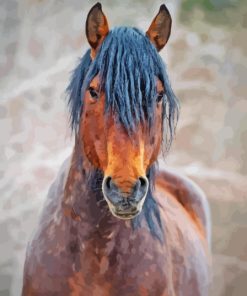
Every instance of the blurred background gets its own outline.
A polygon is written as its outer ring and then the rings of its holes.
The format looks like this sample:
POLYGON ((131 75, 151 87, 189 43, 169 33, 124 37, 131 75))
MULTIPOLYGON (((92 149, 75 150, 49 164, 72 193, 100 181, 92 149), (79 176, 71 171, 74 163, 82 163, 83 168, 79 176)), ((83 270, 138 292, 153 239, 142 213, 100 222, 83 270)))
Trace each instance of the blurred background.
MULTIPOLYGON (((174 144, 166 160, 161 160, 162 165, 170 166, 189 176, 201 186, 208 196, 212 213, 212 237, 213 260, 211 296, 247 296, 247 165, 247 103, 246 99, 247 87, 247 6, 244 0, 173 0, 165 1, 171 12, 173 19, 172 34, 167 46, 161 53, 167 64, 171 83, 181 103, 181 115, 174 144)), ((95 1, 67 0, 0 0, 0 181, 0 296, 19 295, 22 283, 22 274, 26 245, 35 226, 49 187, 62 162, 71 152, 73 141, 68 123, 68 110, 65 99, 65 89, 68 83, 71 70, 75 67, 77 60, 88 47, 85 37, 84 27, 87 13, 95 1)), ((136 1, 102 0, 103 8, 111 26, 130 25, 146 30, 159 9, 161 1, 151 0, 136 1)))

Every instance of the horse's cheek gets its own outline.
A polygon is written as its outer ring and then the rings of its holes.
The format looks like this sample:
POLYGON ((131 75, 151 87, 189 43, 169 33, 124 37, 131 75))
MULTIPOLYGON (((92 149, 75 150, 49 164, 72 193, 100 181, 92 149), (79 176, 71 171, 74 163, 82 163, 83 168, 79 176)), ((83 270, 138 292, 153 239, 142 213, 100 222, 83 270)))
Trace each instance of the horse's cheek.
POLYGON ((94 144, 95 140, 95 138, 94 134, 92 130, 92 124, 86 119, 84 119, 83 122, 83 126, 81 130, 80 136, 82 140, 83 147, 82 148, 88 159, 95 167, 99 167, 99 159, 95 150, 94 144))
POLYGON ((104 126, 100 117, 102 117, 99 111, 95 110, 92 115, 92 110, 87 110, 84 115, 82 127, 81 137, 83 144, 85 153, 90 162, 96 167, 103 169, 106 167, 107 159, 105 132, 104 131, 104 126))
POLYGON ((151 142, 150 140, 148 144, 148 145, 151 152, 150 161, 150 166, 156 161, 160 151, 162 143, 162 128, 161 121, 162 123, 161 112, 161 108, 160 108, 156 111, 155 120, 155 126, 154 131, 152 134, 151 142))
POLYGON ((156 161, 160 150, 161 144, 161 136, 158 134, 154 134, 150 140, 149 138, 146 142, 145 146, 144 161, 145 167, 148 168, 156 161))

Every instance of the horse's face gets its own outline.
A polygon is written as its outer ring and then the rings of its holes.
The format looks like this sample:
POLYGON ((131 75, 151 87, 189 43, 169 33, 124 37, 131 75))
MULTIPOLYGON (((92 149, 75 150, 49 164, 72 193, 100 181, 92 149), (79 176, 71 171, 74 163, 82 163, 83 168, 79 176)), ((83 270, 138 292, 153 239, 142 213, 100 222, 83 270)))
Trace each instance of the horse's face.
MULTIPOLYGON (((105 174, 102 185, 102 190, 105 198, 113 215, 119 218, 126 219, 130 219, 140 213, 147 193, 149 184, 147 176, 148 170, 157 158, 160 150, 162 139, 162 116, 164 88, 160 80, 156 77, 156 93, 157 93, 154 111, 154 118, 151 128, 144 122, 139 123, 134 131, 130 136, 113 111, 106 114, 105 109, 105 95, 104 90, 100 90, 101 81, 98 74, 92 80, 88 88, 85 92, 83 100, 83 110, 80 123, 80 137, 83 143, 83 152, 91 163, 105 174)), ((91 53, 93 59, 97 54, 97 50, 104 37, 108 32, 108 27, 106 19, 99 5, 95 5, 91 10, 88 16, 86 29, 89 42, 92 48, 91 53)), ((160 10, 159 14, 155 18, 147 34, 151 40, 153 39, 158 50, 161 46, 161 42, 166 43, 167 39, 162 35, 163 41, 159 40, 154 34, 152 27, 155 21, 164 10, 160 10)), ((168 15, 166 9, 165 13, 166 23, 168 15)))
POLYGON ((83 149, 85 154, 91 163, 96 167, 101 169, 104 173, 104 178, 102 188, 104 195, 113 214, 121 218, 131 218, 140 212, 149 186, 146 175, 150 167, 157 158, 160 149, 162 138, 162 99, 164 90, 161 83, 157 78, 157 101, 154 116, 154 121, 150 130, 145 124, 140 124, 130 137, 126 131, 116 118, 114 113, 106 115, 104 111, 105 107, 105 96, 104 92, 99 92, 100 81, 97 75, 91 82, 89 87, 85 94, 84 101, 83 111, 81 119, 80 136, 83 140, 84 145, 83 149))

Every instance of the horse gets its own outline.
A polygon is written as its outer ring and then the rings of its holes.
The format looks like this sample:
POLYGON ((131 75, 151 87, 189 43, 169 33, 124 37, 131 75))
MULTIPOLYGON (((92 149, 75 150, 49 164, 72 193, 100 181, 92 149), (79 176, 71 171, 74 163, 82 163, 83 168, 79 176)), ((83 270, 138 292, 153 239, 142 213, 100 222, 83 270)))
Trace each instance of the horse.
POLYGON ((158 53, 166 44, 170 36, 172 20, 166 5, 162 4, 146 33, 136 28, 128 27, 117 27, 109 30, 108 21, 102 10, 101 3, 97 3, 89 11, 86 22, 86 34, 90 47, 81 59, 73 72, 67 89, 71 123, 75 143, 72 154, 63 164, 56 179, 49 189, 48 196, 37 228, 27 247, 22 292, 22 296, 65 296, 150 296, 207 296, 210 279, 210 213, 207 200, 201 189, 189 179, 169 169, 159 169, 157 160, 159 155, 168 151, 174 138, 179 112, 179 103, 170 85, 165 64, 158 53))

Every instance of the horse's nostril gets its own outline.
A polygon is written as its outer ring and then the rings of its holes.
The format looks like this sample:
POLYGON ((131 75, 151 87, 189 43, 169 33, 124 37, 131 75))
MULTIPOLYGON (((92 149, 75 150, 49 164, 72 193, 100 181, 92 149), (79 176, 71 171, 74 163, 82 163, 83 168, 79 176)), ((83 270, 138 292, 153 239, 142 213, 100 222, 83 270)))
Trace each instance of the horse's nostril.
POLYGON ((147 183, 147 180, 145 178, 141 177, 139 177, 140 185, 142 187, 146 187, 147 183))
POLYGON ((112 178, 111 177, 107 177, 105 181, 105 184, 107 189, 111 189, 111 185, 112 181, 111 183, 112 178))

